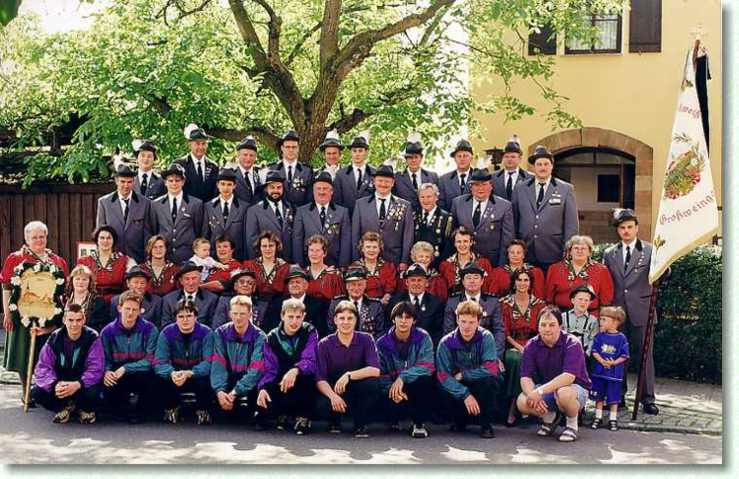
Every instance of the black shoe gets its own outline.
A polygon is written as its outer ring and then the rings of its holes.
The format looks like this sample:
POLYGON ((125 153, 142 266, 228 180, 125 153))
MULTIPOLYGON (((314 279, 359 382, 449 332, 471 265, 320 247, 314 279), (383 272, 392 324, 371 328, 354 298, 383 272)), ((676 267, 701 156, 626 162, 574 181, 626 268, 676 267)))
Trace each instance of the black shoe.
POLYGON ((602 418, 595 417, 591 425, 591 429, 592 429, 596 430, 600 428, 602 424, 602 418))
POLYGON ((340 423, 336 422, 330 422, 328 426, 328 432, 332 434, 341 434, 342 431, 340 423))
POLYGON ((276 429, 282 431, 286 430, 288 427, 288 417, 285 415, 279 415, 277 419, 276 425, 276 429))
POLYGON ((617 431, 618 429, 618 421, 616 420, 609 420, 608 424, 609 426, 609 430, 612 431, 617 431))
POLYGON ((654 403, 650 403, 648 404, 644 404, 643 406, 643 410, 645 414, 654 415, 658 415, 659 413, 659 409, 654 403))
POLYGON ((411 437, 416 438, 427 438, 429 434, 423 423, 414 423, 411 429, 410 433, 411 437))
POLYGON ((296 435, 305 435, 309 433, 311 428, 311 422, 308 418, 302 417, 297 417, 293 430, 294 429, 296 435))
POLYGON ((395 432, 400 432, 401 430, 400 423, 397 421, 393 421, 395 422, 390 423, 389 427, 390 431, 395 432))
POLYGON ((368 438, 369 436, 366 426, 359 426, 354 428, 354 432, 353 433, 355 438, 368 438))
POLYGON ((495 438, 495 434, 493 428, 491 424, 486 425, 482 426, 480 434, 481 439, 482 438, 495 438))

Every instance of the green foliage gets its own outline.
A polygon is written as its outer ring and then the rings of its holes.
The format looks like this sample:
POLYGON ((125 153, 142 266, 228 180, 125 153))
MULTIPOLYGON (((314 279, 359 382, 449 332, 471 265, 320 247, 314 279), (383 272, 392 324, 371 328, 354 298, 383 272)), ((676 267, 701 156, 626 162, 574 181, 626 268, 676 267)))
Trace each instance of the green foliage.
POLYGON ((0 26, 7 25, 12 19, 16 17, 19 8, 22 0, 0 0, 0 26))

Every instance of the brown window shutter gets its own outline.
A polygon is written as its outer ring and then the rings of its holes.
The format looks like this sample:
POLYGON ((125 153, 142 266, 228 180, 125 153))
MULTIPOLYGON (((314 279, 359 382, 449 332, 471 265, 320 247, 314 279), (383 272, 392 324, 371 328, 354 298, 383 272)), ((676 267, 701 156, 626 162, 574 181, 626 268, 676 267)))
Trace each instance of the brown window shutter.
POLYGON ((539 53, 547 55, 552 55, 556 54, 556 35, 548 24, 540 28, 540 34, 532 33, 529 35, 528 54, 531 55, 535 55, 539 53))
POLYGON ((661 0, 631 0, 629 43, 629 52, 661 52, 661 0))

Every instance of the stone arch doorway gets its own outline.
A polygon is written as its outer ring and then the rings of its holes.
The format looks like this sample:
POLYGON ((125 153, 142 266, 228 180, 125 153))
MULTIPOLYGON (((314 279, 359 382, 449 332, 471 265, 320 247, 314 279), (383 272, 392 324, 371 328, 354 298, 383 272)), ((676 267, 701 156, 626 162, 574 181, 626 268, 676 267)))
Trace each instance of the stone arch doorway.
POLYGON ((559 172, 569 174, 574 185, 577 193, 581 190, 588 195, 594 195, 579 208, 580 233, 591 235, 596 242, 610 242, 618 240, 610 224, 610 209, 615 206, 626 207, 633 207, 640 219, 640 237, 651 241, 652 229, 652 193, 653 149, 648 145, 636 139, 613 130, 591 127, 584 127, 555 133, 531 143, 529 147, 530 155, 538 144, 545 145, 555 156, 555 175, 557 175, 558 160, 564 165, 559 172), (609 195, 608 188, 618 188, 617 196, 609 195), (593 163, 588 166, 586 159, 593 154, 593 163))

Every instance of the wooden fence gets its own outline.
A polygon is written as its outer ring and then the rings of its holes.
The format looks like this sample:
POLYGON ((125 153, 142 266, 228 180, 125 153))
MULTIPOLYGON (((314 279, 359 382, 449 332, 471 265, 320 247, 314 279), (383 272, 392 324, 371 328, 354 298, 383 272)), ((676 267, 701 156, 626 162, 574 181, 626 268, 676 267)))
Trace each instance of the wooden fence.
POLYGON ((4 260, 8 254, 18 249, 24 242, 23 229, 29 221, 38 220, 43 222, 49 227, 49 236, 48 247, 68 261, 72 265, 76 262, 77 241, 89 241, 95 226, 97 198, 114 190, 115 186, 112 182, 102 184, 84 184, 74 185, 68 184, 35 186, 24 190, 18 185, 0 185, 0 262, 4 260))

